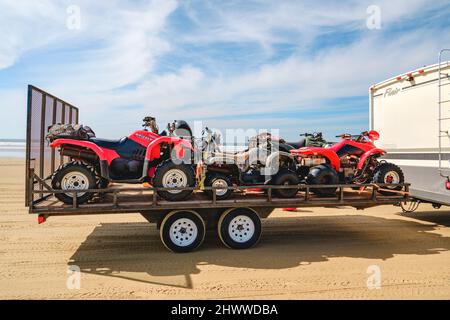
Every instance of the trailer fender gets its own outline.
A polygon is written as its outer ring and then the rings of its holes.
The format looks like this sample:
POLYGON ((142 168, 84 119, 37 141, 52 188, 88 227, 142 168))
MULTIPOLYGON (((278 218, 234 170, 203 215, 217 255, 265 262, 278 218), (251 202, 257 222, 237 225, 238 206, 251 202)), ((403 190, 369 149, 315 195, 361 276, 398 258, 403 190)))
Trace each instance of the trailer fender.
POLYGON ((367 159, 372 156, 381 156, 385 154, 387 152, 384 150, 379 148, 375 148, 364 153, 361 157, 358 163, 357 168, 359 170, 361 170, 363 167, 367 159))
POLYGON ((114 150, 103 148, 101 148, 94 143, 89 141, 82 140, 64 139, 55 139, 50 145, 51 148, 61 147, 65 145, 70 146, 76 146, 86 148, 91 150, 98 156, 100 161, 106 161, 110 165, 113 160, 120 156, 114 150))

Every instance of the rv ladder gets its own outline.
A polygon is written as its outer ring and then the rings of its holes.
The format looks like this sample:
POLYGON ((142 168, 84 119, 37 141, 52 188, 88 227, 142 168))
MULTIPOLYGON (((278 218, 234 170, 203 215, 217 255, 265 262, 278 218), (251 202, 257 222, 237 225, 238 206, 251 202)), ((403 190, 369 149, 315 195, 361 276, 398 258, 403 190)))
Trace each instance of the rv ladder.
MULTIPOLYGON (((442 55, 446 52, 450 52, 450 49, 442 49, 439 53, 438 76, 438 101, 439 119, 438 117, 439 125, 439 132, 438 136, 439 148, 439 174, 443 177, 445 177, 450 180, 449 168, 444 168, 443 163, 443 143, 442 139, 446 137, 450 139, 450 134, 449 130, 443 130, 443 122, 450 119, 450 117, 443 117, 442 105, 446 103, 450 102, 450 100, 442 100, 442 87, 444 86, 442 83, 442 79, 448 79, 450 74, 442 72, 442 55)), ((448 61, 446 66, 448 68, 448 61)))

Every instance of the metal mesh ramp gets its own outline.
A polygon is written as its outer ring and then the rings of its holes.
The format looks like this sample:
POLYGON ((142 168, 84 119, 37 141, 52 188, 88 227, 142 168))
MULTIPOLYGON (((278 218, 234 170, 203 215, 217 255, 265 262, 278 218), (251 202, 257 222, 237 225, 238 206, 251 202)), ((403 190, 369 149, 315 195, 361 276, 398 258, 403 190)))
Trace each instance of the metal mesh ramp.
MULTIPOLYGON (((38 197, 44 200, 48 195, 44 194, 36 195, 30 194, 30 185, 29 169, 34 168, 35 174, 44 180, 51 175, 57 167, 69 159, 64 159, 50 147, 45 139, 49 126, 56 123, 67 124, 71 123, 77 124, 79 120, 79 110, 72 105, 34 86, 28 85, 27 115, 26 155, 26 180, 25 205, 28 206, 32 197, 38 197)), ((33 188, 38 188, 35 190, 42 190, 42 185, 36 183, 33 188)))

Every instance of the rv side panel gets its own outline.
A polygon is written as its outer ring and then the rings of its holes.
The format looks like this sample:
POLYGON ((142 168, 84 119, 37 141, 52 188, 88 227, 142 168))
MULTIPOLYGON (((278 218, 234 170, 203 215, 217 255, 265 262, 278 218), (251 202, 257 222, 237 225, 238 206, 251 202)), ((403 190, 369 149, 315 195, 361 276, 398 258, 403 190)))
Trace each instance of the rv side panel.
MULTIPOLYGON (((386 81, 370 87, 370 127, 380 132, 380 140, 376 143, 378 147, 385 149, 389 153, 384 157, 389 161, 401 166, 405 174, 405 179, 411 183, 411 192, 414 197, 428 201, 450 205, 450 190, 446 189, 446 178, 440 176, 438 168, 439 150, 439 132, 438 83, 438 70, 436 64, 386 81)), ((450 118, 450 84, 448 75, 442 78, 442 100, 449 103, 443 104, 441 117, 450 118)), ((450 175, 450 137, 442 139, 442 157, 444 165, 450 175)), ((448 61, 444 66, 443 72, 450 74, 450 64, 448 61)), ((450 120, 442 123, 446 130, 450 130, 450 120)))

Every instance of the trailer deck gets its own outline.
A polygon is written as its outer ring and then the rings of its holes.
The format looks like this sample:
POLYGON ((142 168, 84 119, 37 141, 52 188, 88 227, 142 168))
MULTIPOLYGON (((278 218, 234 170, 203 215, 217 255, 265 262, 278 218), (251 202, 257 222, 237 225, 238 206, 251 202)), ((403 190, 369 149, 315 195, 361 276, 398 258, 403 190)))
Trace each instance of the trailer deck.
MULTIPOLYGON (((46 195, 42 198, 38 197, 36 201, 32 195, 29 205, 29 213, 40 214, 47 216, 56 215, 68 215, 93 214, 159 212, 180 209, 217 209, 246 207, 257 208, 316 207, 350 206, 361 209, 379 205, 391 205, 400 203, 408 200, 409 184, 404 184, 401 191, 392 191, 392 195, 384 195, 379 193, 386 185, 367 184, 359 185, 340 184, 336 185, 298 185, 300 190, 295 197, 287 199, 272 196, 273 190, 285 188, 292 188, 292 186, 271 186, 233 187, 234 193, 231 199, 224 200, 210 199, 200 190, 194 190, 193 194, 188 200, 173 202, 160 199, 156 191, 167 191, 171 188, 135 187, 125 185, 104 189, 93 189, 82 192, 91 192, 96 194, 94 198, 84 205, 76 202, 77 197, 73 196, 74 202, 70 205, 64 204, 53 196, 57 193, 67 193, 67 191, 55 190, 51 189, 45 181, 40 179, 31 168, 29 176, 34 180, 28 184, 31 188, 28 192, 33 195, 46 195), (322 188, 324 187, 336 187, 338 191, 334 197, 319 197, 313 194, 314 188, 322 188), (361 189, 354 190, 357 186, 361 189)), ((215 194, 217 188, 209 188, 215 194)), ((74 194, 81 191, 73 191, 74 194)))

